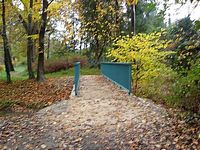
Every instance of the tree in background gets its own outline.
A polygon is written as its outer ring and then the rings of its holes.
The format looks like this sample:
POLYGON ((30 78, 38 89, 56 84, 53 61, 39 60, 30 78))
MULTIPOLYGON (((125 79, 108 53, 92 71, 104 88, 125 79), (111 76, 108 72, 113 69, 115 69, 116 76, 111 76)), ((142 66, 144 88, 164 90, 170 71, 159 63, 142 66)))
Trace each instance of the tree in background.
POLYGON ((11 81, 10 71, 14 71, 14 66, 13 68, 11 53, 11 49, 8 38, 7 33, 6 17, 6 8, 5 4, 6 5, 4 0, 2 0, 2 9, 1 7, 2 13, 2 30, 1 34, 3 39, 4 51, 4 55, 5 69, 7 77, 7 82, 10 83, 11 81))
POLYGON ((90 44, 90 57, 93 62, 92 61, 93 66, 98 66, 100 62, 102 56, 105 50, 105 48, 109 46, 118 34, 119 32, 120 34, 119 27, 118 23, 120 22, 115 19, 119 19, 119 6, 115 6, 120 4, 115 2, 117 1, 110 1, 112 0, 107 1, 101 0, 102 1, 88 0, 78 0, 76 3, 76 8, 78 13, 81 26, 80 31, 78 32, 82 33, 83 37, 86 42, 90 44))
POLYGON ((170 66, 172 67, 174 71, 178 73, 178 76, 175 83, 173 85, 173 90, 172 103, 176 103, 181 107, 185 109, 189 109, 197 112, 200 111, 200 100, 200 66, 200 35, 198 31, 196 30, 195 25, 193 20, 192 22, 189 16, 187 17, 182 19, 176 22, 169 27, 168 32, 168 38, 173 40, 174 41, 168 49, 173 51, 175 52, 174 54, 170 56, 169 61, 170 66))
POLYGON ((32 64, 34 61, 34 43, 35 45, 34 39, 37 38, 38 38, 38 22, 40 15, 38 10, 39 10, 41 6, 40 2, 37 2, 33 0, 22 0, 20 1, 23 6, 23 9, 20 9, 18 5, 19 4, 13 4, 12 3, 13 7, 18 15, 19 18, 25 30, 27 38, 27 52, 26 50, 27 58, 27 67, 29 79, 33 79, 35 78, 32 64))
MULTIPOLYGON (((136 6, 135 4, 135 32, 138 33, 148 33, 156 31, 159 31, 160 29, 165 27, 164 20, 164 19, 166 8, 163 10, 158 10, 158 3, 157 3, 153 0, 141 0, 139 1, 138 2, 136 6)), ((126 9, 127 9, 123 17, 124 23, 125 26, 123 30, 124 32, 125 33, 130 35, 132 31, 133 27, 133 22, 131 18, 132 15, 133 17, 133 13, 131 16, 131 12, 132 12, 129 5, 126 5, 126 9)))
POLYGON ((45 51, 45 36, 47 28, 48 22, 51 19, 47 17, 50 17, 53 13, 54 15, 59 14, 59 11, 56 13, 54 13, 54 11, 59 10, 62 6, 65 2, 63 1, 54 2, 54 0, 49 1, 47 0, 42 0, 42 6, 41 17, 39 22, 40 22, 39 30, 39 34, 38 47, 39 45, 38 51, 38 55, 37 72, 37 81, 39 82, 43 82, 45 78, 44 75, 44 69, 45 51))
POLYGON ((45 51, 44 46, 45 37, 47 22, 47 18, 48 10, 47 10, 50 3, 46 0, 42 0, 42 6, 41 23, 39 33, 39 42, 38 57, 37 74, 37 81, 42 82, 43 82, 45 78, 44 77, 44 59, 45 61, 44 53, 44 49, 45 51))
POLYGON ((192 62, 200 58, 198 54, 200 49, 200 36, 199 32, 195 29, 195 26, 193 20, 192 22, 189 16, 187 17, 182 19, 178 21, 170 27, 169 28, 169 39, 173 39, 174 42, 171 48, 171 50, 175 51, 177 53, 173 55, 172 55, 170 60, 172 68, 180 72, 185 73, 183 72, 191 69, 192 62))
POLYGON ((135 36, 136 32, 136 6, 138 2, 138 0, 127 0, 128 7, 129 5, 130 7, 131 21, 131 34, 132 32, 135 36))

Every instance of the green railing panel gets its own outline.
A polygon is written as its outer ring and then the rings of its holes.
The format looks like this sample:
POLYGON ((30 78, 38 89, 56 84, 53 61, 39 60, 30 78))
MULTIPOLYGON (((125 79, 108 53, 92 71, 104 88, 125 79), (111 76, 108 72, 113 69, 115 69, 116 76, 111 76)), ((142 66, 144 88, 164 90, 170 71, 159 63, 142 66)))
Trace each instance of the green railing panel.
POLYGON ((107 78, 118 85, 124 89, 128 91, 129 95, 131 93, 132 89, 132 78, 131 74, 132 70, 132 64, 130 63, 111 63, 107 62, 105 63, 101 63, 101 73, 107 78))
POLYGON ((80 76, 80 62, 76 62, 74 65, 74 84, 75 88, 74 86, 75 95, 78 95, 79 82, 80 76))

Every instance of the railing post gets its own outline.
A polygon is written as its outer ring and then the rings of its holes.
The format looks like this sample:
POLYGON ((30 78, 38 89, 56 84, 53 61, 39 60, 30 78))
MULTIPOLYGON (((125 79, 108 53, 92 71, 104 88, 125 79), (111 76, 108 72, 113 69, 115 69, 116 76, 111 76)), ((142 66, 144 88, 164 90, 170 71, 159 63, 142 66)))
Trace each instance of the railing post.
POLYGON ((80 62, 76 62, 74 65, 74 74, 75 72, 74 79, 74 87, 75 95, 78 95, 79 82, 80 76, 80 62))
POLYGON ((132 65, 130 63, 129 68, 129 96, 131 94, 132 90, 132 65))

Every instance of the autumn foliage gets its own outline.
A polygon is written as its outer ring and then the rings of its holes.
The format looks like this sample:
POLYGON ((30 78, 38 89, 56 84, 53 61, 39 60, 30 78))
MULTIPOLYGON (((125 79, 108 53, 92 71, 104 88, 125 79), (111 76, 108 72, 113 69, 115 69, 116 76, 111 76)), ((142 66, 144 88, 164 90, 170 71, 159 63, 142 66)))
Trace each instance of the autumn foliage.
POLYGON ((68 83, 66 83, 66 79, 64 78, 51 78, 44 80, 46 81, 42 83, 38 83, 34 80, 16 81, 10 84, 6 84, 6 83, 1 81, 0 84, 0 109, 4 109, 6 107, 3 106, 8 105, 10 106, 5 106, 7 107, 11 106, 13 110, 20 107, 25 108, 32 108, 36 109, 41 108, 48 106, 57 101, 64 100, 68 99, 72 89, 72 79, 68 80, 68 83))
POLYGON ((113 48, 112 48, 108 51, 107 56, 109 58, 113 61, 122 62, 131 62, 133 63, 132 68, 133 68, 132 73, 132 75, 134 83, 134 94, 138 90, 138 86, 142 87, 145 86, 150 79, 154 79, 158 77, 159 76, 165 76, 165 74, 167 78, 167 72, 170 72, 170 68, 168 68, 164 62, 166 56, 172 53, 173 52, 167 51, 163 51, 168 45, 171 42, 164 39, 162 39, 162 35, 165 34, 164 30, 160 31, 162 32, 156 32, 148 34, 143 33, 143 34, 139 33, 138 35, 132 37, 126 36, 122 37, 122 39, 118 40, 117 41, 113 48))
POLYGON ((170 65, 169 60, 172 56, 176 55, 177 53, 168 47, 172 45, 170 40, 166 40, 165 35, 166 37, 165 31, 161 31, 148 34, 140 33, 133 37, 125 36, 118 40, 116 42, 112 48, 107 51, 107 57, 111 60, 117 62, 131 62, 132 64, 133 91, 137 96, 146 97, 164 103, 188 110, 191 110, 195 112, 200 112, 199 89, 199 79, 200 75, 199 68, 199 61, 194 59, 188 63, 192 64, 189 70, 182 72, 177 72, 177 66, 175 69, 170 65))
MULTIPOLYGON (((83 67, 87 65, 87 58, 82 56, 72 56, 74 57, 66 58, 62 58, 56 59, 58 58, 46 60, 44 65, 45 73, 50 73, 57 72, 62 70, 66 70, 67 69, 72 68, 74 67, 74 63, 76 62, 80 62, 82 68, 83 67)), ((36 71, 36 67, 35 65, 35 69, 36 71)))

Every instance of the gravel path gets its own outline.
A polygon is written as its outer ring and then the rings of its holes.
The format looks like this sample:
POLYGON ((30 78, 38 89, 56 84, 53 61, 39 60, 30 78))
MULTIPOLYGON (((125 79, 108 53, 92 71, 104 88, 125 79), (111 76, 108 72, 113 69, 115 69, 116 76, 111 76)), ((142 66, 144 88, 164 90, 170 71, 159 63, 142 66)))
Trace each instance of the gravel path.
MULTIPOLYGON (((197 136, 196 138, 189 136, 179 131, 185 124, 180 121, 177 126, 177 120, 170 116, 164 108, 150 101, 146 101, 142 99, 130 96, 109 81, 100 76, 82 76, 80 83, 80 95, 77 97, 71 97, 70 100, 60 102, 41 110, 35 114, 32 114, 28 116, 22 116, 5 119, 0 122, 0 149, 71 149, 69 150, 77 149, 91 150, 108 149, 122 149, 127 150, 131 149, 152 150, 162 150, 167 149, 171 150, 178 149, 200 149, 200 142, 197 136)), ((193 132, 197 133, 200 131, 195 131, 193 132)))

